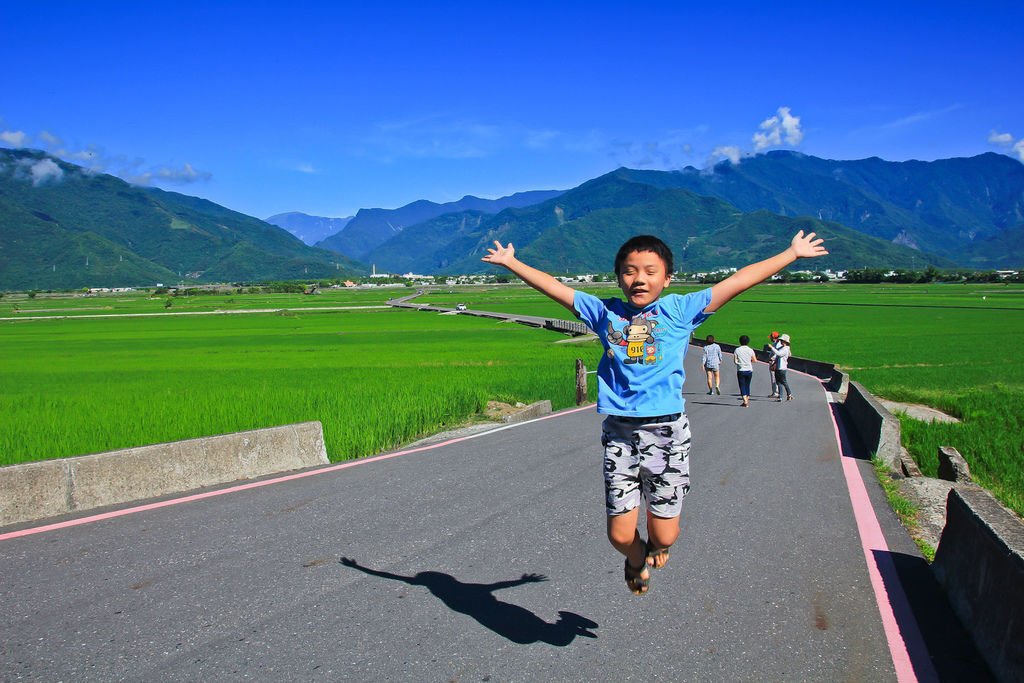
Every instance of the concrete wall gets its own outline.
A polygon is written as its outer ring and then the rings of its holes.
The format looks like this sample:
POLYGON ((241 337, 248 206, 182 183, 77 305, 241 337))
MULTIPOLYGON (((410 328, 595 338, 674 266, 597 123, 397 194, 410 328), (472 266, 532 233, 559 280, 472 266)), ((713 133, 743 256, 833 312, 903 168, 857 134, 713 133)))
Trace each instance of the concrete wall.
MULTIPOLYGON (((951 604, 995 675, 1001 681, 1024 681, 1024 522, 1003 507, 986 491, 978 486, 962 484, 950 491, 947 501, 946 519, 932 568, 948 596, 951 604)), ((899 421, 857 382, 850 382, 848 395, 843 405, 846 415, 869 448, 894 469, 901 469, 899 421)))
POLYGON ((846 416, 860 435, 865 445, 891 468, 897 471, 901 470, 901 438, 899 421, 866 390, 859 383, 850 381, 847 396, 843 404, 846 416))
POLYGON ((980 487, 965 486, 951 491, 947 499, 947 522, 943 530, 933 566, 936 577, 944 587, 952 605, 997 678, 1002 681, 1024 681, 1024 523, 980 487))
POLYGON ((16 465, 0 468, 0 526, 30 521, 67 513, 175 493, 198 488, 328 463, 320 421, 296 424, 61 459, 16 465))
POLYGON ((523 409, 511 415, 506 416, 502 421, 509 424, 522 422, 537 418, 552 413, 552 406, 550 400, 543 400, 532 403, 523 409))

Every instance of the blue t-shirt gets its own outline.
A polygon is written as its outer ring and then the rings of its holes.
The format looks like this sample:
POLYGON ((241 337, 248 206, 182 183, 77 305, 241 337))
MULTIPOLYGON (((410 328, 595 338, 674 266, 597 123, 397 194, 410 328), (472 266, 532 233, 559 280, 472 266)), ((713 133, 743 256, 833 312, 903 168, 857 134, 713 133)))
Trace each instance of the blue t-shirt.
POLYGON ((603 300, 584 292, 575 291, 574 307, 578 315, 599 337, 605 350, 598 368, 598 413, 636 417, 648 417, 684 412, 682 389, 685 378, 683 360, 692 331, 711 315, 703 311, 711 302, 711 288, 685 295, 668 294, 641 310, 617 298, 603 300))

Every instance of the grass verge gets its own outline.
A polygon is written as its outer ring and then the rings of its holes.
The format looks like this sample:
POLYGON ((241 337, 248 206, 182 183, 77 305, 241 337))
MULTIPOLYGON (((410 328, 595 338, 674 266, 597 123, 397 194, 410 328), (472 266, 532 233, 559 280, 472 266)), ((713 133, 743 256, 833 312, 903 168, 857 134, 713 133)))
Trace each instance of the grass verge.
POLYGON ((929 563, 934 562, 935 548, 919 537, 917 520, 918 510, 912 502, 901 494, 898 482, 893 478, 891 468, 876 456, 872 456, 871 462, 877 477, 886 495, 888 502, 904 526, 910 533, 912 538, 922 554, 929 563))

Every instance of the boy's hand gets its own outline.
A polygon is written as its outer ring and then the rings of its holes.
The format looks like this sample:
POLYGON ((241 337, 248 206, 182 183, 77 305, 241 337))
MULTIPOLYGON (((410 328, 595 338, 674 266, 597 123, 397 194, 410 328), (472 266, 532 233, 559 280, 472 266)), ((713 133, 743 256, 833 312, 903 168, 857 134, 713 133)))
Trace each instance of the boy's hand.
POLYGON ((791 249, 797 258, 808 258, 826 255, 830 253, 822 246, 823 238, 814 239, 817 233, 811 232, 805 236, 801 229, 793 238, 791 244, 791 249))
POLYGON ((502 246, 499 241, 494 241, 496 248, 488 248, 488 254, 484 256, 481 260, 492 264, 506 266, 514 259, 515 251, 511 242, 506 246, 502 246))
POLYGON ((532 267, 517 259, 515 255, 515 250, 511 241, 504 247, 499 241, 494 240, 495 248, 487 248, 488 254, 481 258, 482 262, 503 266, 530 286, 557 302, 575 315, 578 315, 574 308, 575 291, 549 274, 532 267))
POLYGON ((712 286, 711 291, 711 301, 704 310, 708 313, 714 312, 737 295, 773 275, 800 258, 807 258, 823 256, 829 253, 821 244, 825 241, 821 238, 815 239, 816 235, 813 231, 807 235, 801 230, 794 236, 788 249, 770 258, 744 267, 726 279, 712 286))

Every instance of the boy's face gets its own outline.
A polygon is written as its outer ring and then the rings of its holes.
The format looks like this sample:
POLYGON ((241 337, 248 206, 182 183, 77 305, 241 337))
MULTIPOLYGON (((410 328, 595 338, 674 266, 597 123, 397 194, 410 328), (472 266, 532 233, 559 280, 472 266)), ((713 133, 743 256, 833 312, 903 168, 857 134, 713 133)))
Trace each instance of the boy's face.
POLYGON ((667 273, 664 261, 656 253, 645 251, 635 251, 630 253, 622 263, 618 279, 618 283, 624 295, 631 305, 637 308, 643 308, 658 299, 664 289, 670 284, 671 274, 667 273))

